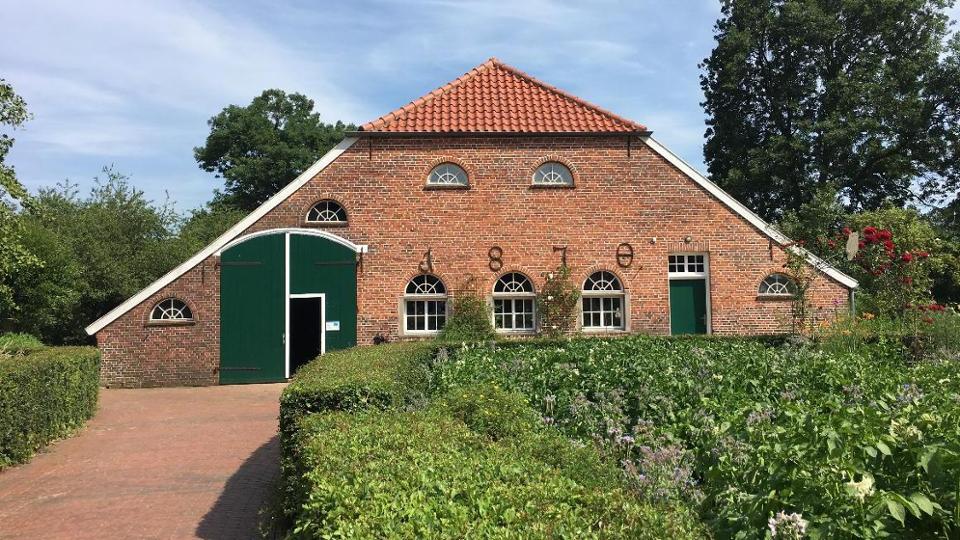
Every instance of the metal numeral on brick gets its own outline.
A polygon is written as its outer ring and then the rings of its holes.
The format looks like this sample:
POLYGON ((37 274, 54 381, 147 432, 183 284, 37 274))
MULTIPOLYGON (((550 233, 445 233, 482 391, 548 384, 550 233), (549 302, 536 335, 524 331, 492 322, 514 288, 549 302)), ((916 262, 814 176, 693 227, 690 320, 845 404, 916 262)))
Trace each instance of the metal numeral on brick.
POLYGON ((492 271, 497 272, 503 268, 503 260, 502 262, 503 250, 498 246, 492 246, 488 251, 489 267, 492 271))
POLYGON ((432 252, 432 247, 424 253, 424 257, 419 264, 419 268, 422 273, 432 273, 434 269, 433 265, 432 252))
POLYGON ((631 244, 625 242, 619 244, 616 251, 616 258, 618 266, 622 268, 627 268, 631 266, 634 258, 634 250, 631 244))
POLYGON ((566 268, 567 264, 567 246, 553 246, 553 253, 560 252, 561 254, 561 265, 566 268))

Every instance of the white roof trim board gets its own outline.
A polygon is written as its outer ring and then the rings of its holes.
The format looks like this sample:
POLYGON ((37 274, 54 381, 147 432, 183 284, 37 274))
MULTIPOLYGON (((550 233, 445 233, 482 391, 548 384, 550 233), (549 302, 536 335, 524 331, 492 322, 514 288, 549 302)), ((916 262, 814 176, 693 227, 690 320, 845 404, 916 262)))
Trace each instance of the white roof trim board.
MULTIPOLYGON (((781 246, 793 243, 790 239, 700 173, 672 152, 650 136, 640 137, 651 149, 669 162, 707 191, 747 221, 781 246)), ((853 289, 858 287, 858 282, 853 278, 847 275, 812 253, 798 246, 794 245, 788 248, 803 256, 808 262, 817 269, 846 287, 853 289)))
POLYGON ((198 253, 157 280, 85 328, 88 335, 95 334, 128 311, 150 297, 222 248, 240 235, 248 228, 294 193, 311 179, 323 170, 356 142, 356 137, 349 137, 342 141, 276 194, 198 253))
POLYGON ((241 243, 257 237, 284 233, 325 238, 348 248, 357 253, 368 253, 368 245, 356 244, 347 239, 326 231, 302 228, 275 228, 258 231, 235 239, 218 249, 214 255, 221 256, 223 252, 241 243))
MULTIPOLYGON (((205 248, 85 328, 88 335, 93 335, 212 255, 218 254, 241 235, 244 231, 294 193, 324 169, 357 141, 354 136, 345 139, 289 184, 205 248)), ((650 136, 643 136, 644 143, 736 213, 780 245, 790 244, 791 240, 709 180, 650 136)), ((859 282, 804 249, 794 246, 790 248, 803 255, 810 264, 828 276, 849 288, 856 288, 859 282)), ((360 246, 350 243, 349 248, 366 253, 367 246, 360 246)), ((316 230, 302 234, 317 234, 316 230)))

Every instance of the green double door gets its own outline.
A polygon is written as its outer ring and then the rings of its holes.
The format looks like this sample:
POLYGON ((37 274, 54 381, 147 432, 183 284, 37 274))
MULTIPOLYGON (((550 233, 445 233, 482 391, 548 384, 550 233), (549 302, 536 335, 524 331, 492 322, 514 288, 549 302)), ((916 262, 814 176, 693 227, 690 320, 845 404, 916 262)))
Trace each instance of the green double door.
POLYGON ((303 363, 320 353, 354 346, 356 342, 356 253, 344 245, 320 236, 279 231, 275 233, 253 237, 229 248, 221 254, 221 274, 220 383, 225 384, 283 381, 303 363))
POLYGON ((707 334, 707 302, 706 279, 673 279, 669 281, 671 333, 672 335, 695 334, 707 334))

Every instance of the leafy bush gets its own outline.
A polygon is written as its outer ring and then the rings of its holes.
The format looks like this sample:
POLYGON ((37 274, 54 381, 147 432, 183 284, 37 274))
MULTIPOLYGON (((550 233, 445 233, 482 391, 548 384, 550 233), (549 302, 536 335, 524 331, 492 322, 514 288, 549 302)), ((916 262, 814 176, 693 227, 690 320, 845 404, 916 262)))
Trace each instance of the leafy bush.
POLYGON ((41 341, 32 335, 24 333, 8 333, 0 335, 0 356, 6 355, 10 356, 15 355, 20 355, 38 351, 45 347, 41 341))
POLYGON ((27 461, 38 449, 82 426, 96 411, 99 386, 99 357, 97 349, 84 347, 46 348, 24 356, 0 358, 0 468, 27 461))
POLYGON ((390 344, 368 347, 359 347, 328 353, 310 362, 299 370, 280 396, 281 477, 282 512, 287 519, 296 512, 296 503, 303 491, 301 478, 306 472, 297 438, 300 421, 309 414, 334 411, 355 412, 371 409, 409 408, 424 405, 429 389, 429 365, 436 348, 431 344, 422 342, 390 344))
POLYGON ((485 300, 471 288, 464 288, 455 295, 453 301, 453 307, 438 338, 443 342, 471 342, 489 340, 495 336, 491 320, 488 306, 485 300))
POLYGON ((827 352, 813 348, 771 348, 754 341, 633 337, 619 340, 580 339, 561 344, 501 344, 495 352, 483 347, 464 348, 449 361, 437 363, 433 379, 439 392, 487 381, 524 394, 555 426, 572 437, 596 442, 607 456, 618 460, 637 489, 655 499, 680 499, 700 504, 701 515, 719 537, 762 538, 772 527, 805 526, 809 535, 823 537, 956 537, 960 532, 960 486, 960 382, 955 361, 904 364, 898 343, 862 344, 855 350, 827 352))
POLYGON ((457 389, 441 399, 440 403, 455 418, 461 421, 475 432, 496 440, 518 436, 524 433, 536 430, 541 424, 539 417, 521 394, 506 391, 491 385, 476 385, 457 389))
POLYGON ((435 351, 435 346, 429 343, 399 343, 367 347, 358 347, 326 354, 301 368, 281 395, 280 427, 282 436, 297 428, 295 423, 306 414, 327 411, 356 411, 368 408, 383 409, 408 405, 425 401, 429 388, 429 363, 435 351))
MULTIPOLYGON (((463 394, 446 398, 444 406, 413 412, 389 411, 318 414, 305 419, 297 436, 306 469, 292 536, 299 538, 686 538, 703 536, 694 516, 683 508, 646 503, 622 487, 617 469, 602 464, 593 448, 579 448, 552 430, 537 428, 505 432, 496 440, 489 437, 489 427, 499 422, 473 422, 479 433, 448 413, 457 411, 519 407, 524 399, 491 389, 474 388, 463 394)), ((465 417, 476 420, 479 416, 469 413, 465 417)))
POLYGON ((576 328, 578 307, 580 302, 580 286, 571 282, 571 273, 569 267, 561 264, 555 271, 547 273, 545 277, 545 283, 536 298, 538 316, 540 320, 540 325, 544 333, 552 338, 558 338, 576 328))

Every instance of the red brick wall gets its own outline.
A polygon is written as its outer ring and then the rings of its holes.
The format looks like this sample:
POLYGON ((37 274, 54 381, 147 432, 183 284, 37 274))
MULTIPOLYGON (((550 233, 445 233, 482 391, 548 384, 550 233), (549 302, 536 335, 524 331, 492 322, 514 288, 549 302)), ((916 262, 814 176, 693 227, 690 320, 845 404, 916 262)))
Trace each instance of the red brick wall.
MULTIPOLYGON (((282 227, 301 227, 308 208, 319 199, 333 198, 345 206, 350 225, 329 231, 370 247, 358 276, 358 344, 370 344, 378 334, 394 340, 398 334, 398 301, 409 278, 416 273, 426 250, 431 250, 435 272, 453 290, 469 275, 476 276, 483 291, 490 291, 500 272, 522 271, 541 287, 544 274, 559 265, 554 245, 565 245, 574 278, 579 282, 595 269, 607 269, 619 275, 629 295, 631 331, 669 334, 667 255, 676 252, 706 252, 709 258, 712 331, 718 334, 779 332, 788 327, 790 302, 757 299, 757 286, 769 272, 783 269, 784 256, 781 248, 643 144, 634 140, 629 151, 625 137, 464 137, 368 139, 359 141, 291 197, 258 221, 247 232, 282 227), (432 190, 423 188, 432 165, 447 159, 460 163, 469 173, 469 190, 432 190), (546 159, 558 159, 573 169, 575 188, 530 188, 533 170, 546 159), (616 249, 624 241, 634 246, 633 264, 627 269, 617 266, 616 249), (499 273, 489 270, 488 249, 502 247, 504 265, 499 273)), ((219 289, 216 261, 208 260, 102 330, 97 337, 104 354, 104 382, 118 385, 213 384, 217 381, 219 289), (155 301, 175 295, 194 305, 197 325, 171 328, 152 327, 143 323, 155 301)), ((810 291, 819 315, 827 316, 847 305, 847 290, 821 274, 810 291)))

